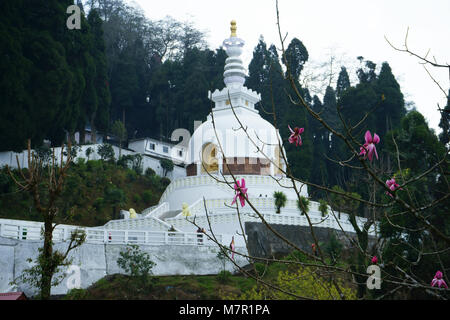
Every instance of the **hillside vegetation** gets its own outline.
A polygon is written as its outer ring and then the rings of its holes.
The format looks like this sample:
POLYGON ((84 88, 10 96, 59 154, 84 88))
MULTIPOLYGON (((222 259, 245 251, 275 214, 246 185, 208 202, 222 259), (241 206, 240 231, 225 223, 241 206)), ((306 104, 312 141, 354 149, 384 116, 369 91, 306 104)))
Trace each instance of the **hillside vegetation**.
MULTIPOLYGON (((72 163, 69 169, 62 195, 58 204, 59 212, 56 218, 56 222, 86 226, 101 226, 111 219, 118 219, 120 210, 133 208, 138 212, 153 205, 157 204, 166 186, 170 183, 169 179, 155 175, 154 171, 149 169, 144 173, 139 168, 131 169, 124 163, 111 161, 79 159, 76 163, 72 163)), ((32 198, 29 193, 19 189, 9 175, 6 168, 1 168, 0 173, 0 218, 40 221, 41 217, 34 207, 32 198)), ((13 173, 19 178, 18 173, 15 169, 13 173)))

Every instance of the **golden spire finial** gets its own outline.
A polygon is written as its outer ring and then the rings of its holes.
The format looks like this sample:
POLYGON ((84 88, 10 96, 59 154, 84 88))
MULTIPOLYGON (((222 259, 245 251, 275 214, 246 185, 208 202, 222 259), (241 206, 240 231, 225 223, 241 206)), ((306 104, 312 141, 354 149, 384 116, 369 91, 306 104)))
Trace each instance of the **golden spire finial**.
POLYGON ((231 28, 230 26, 231 33, 231 37, 235 37, 237 36, 236 33, 236 29, 237 29, 236 25, 236 21, 234 20, 232 20, 231 23, 231 28))

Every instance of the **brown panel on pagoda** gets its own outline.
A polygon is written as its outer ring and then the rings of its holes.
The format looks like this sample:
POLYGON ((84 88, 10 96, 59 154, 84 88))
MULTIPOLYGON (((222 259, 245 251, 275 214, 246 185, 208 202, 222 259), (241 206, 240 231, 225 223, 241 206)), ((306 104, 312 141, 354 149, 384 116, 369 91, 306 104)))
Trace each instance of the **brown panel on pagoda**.
POLYGON ((231 173, 236 174, 264 175, 270 175, 270 163, 268 160, 257 158, 251 158, 247 157, 243 158, 233 157, 235 158, 228 158, 224 159, 223 168, 223 174, 227 175, 231 173))
POLYGON ((194 163, 190 164, 186 167, 186 172, 187 176, 193 176, 197 175, 197 165, 194 163))

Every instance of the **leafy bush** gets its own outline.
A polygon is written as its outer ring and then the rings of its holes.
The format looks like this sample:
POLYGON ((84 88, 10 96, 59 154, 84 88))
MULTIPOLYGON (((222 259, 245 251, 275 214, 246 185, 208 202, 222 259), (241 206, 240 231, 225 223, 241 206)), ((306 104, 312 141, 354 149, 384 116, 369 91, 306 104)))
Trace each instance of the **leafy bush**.
MULTIPOLYGON (((341 299, 340 295, 335 286, 327 279, 318 277, 314 269, 308 267, 303 268, 299 268, 297 272, 291 273, 287 271, 283 271, 279 272, 277 279, 274 284, 287 292, 303 297, 320 300, 330 300, 341 299)), ((233 299, 256 300, 268 299, 271 300, 289 300, 298 299, 294 296, 290 295, 278 290, 273 290, 263 285, 256 285, 250 290, 238 297, 228 297, 233 299)), ((356 299, 356 291, 353 289, 343 285, 343 281, 336 280, 346 299, 351 300, 356 299)))
POLYGON ((168 174, 166 173, 173 171, 174 167, 172 160, 166 159, 161 159, 160 162, 160 164, 163 170, 163 173, 164 177, 168 174))
POLYGON ((149 168, 146 169, 145 174, 146 177, 150 177, 155 175, 156 173, 153 169, 149 167, 149 168))
POLYGON ((149 190, 147 190, 142 193, 142 200, 147 204, 151 202, 152 202, 153 198, 153 193, 149 190))
POLYGON ((109 144, 103 143, 102 145, 98 146, 97 152, 100 156, 102 160, 111 162, 115 161, 115 155, 113 147, 109 144))
POLYGON ((223 270, 222 271, 218 273, 216 277, 219 282, 223 284, 227 283, 229 282, 232 275, 229 271, 223 270))
POLYGON ((137 154, 133 156, 132 163, 132 169, 139 175, 141 175, 143 171, 142 159, 143 161, 142 155, 138 154, 137 154))
POLYGON ((87 164, 87 167, 88 171, 94 172, 95 171, 103 170, 103 166, 102 161, 96 160, 88 160, 86 164, 87 164))
POLYGON ((266 264, 259 262, 255 263, 254 262, 254 266, 259 276, 261 276, 266 272, 267 266, 266 264))
POLYGON ((343 246, 343 245, 337 238, 334 232, 331 232, 330 236, 328 240, 323 247, 325 252, 327 253, 333 262, 336 262, 339 258, 341 254, 343 246))
POLYGON ((160 179, 160 183, 162 187, 163 188, 167 187, 170 184, 171 180, 169 178, 163 177, 160 179))
POLYGON ((321 212, 322 216, 323 217, 328 214, 328 204, 326 200, 322 199, 320 199, 319 202, 319 211, 321 212))
POLYGON ((95 150, 91 147, 88 147, 85 152, 85 154, 88 160, 89 160, 90 156, 94 151, 95 150))
POLYGON ((105 205, 104 200, 102 197, 100 197, 96 199, 95 200, 93 204, 93 207, 98 211, 100 211, 104 206, 105 205))
POLYGON ((137 173, 133 170, 129 169, 129 171, 128 169, 126 174, 127 178, 127 181, 130 182, 136 181, 137 177, 137 173))
POLYGON ((300 196, 300 198, 297 202, 298 209, 300 210, 302 215, 309 212, 310 203, 309 199, 303 196, 300 196))
POLYGON ((280 209, 285 206, 287 200, 286 196, 283 192, 279 191, 278 192, 274 192, 273 196, 274 196, 275 201, 275 205, 277 209, 276 213, 280 213, 280 209))
POLYGON ((140 250, 139 246, 135 245, 128 245, 125 249, 120 252, 120 256, 117 261, 118 266, 122 269, 133 278, 140 281, 145 285, 149 284, 150 277, 152 274, 152 268, 156 265, 150 258, 149 254, 140 250))
POLYGON ((136 203, 140 203, 142 200, 141 196, 138 194, 134 194, 133 197, 133 201, 136 203))
POLYGON ((308 257, 303 253, 299 251, 295 250, 293 250, 286 258, 286 260, 293 261, 303 262, 305 263, 309 261, 308 257))
POLYGON ((122 155, 120 159, 117 160, 117 165, 123 168, 127 169, 131 167, 132 166, 133 156, 134 155, 122 155))
POLYGON ((88 290, 84 289, 79 289, 75 288, 70 290, 69 290, 66 295, 63 299, 66 300, 84 300, 89 298, 89 294, 88 290))
POLYGON ((15 185, 10 176, 5 172, 1 171, 0 174, 0 193, 8 193, 13 191, 15 185))

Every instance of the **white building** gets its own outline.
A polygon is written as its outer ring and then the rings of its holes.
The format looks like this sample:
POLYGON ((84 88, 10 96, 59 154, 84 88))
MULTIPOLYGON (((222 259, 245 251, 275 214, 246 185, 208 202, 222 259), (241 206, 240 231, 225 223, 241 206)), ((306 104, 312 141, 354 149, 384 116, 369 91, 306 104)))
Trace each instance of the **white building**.
POLYGON ((181 165, 185 165, 187 156, 187 148, 179 144, 175 145, 175 144, 151 138, 142 138, 138 139, 130 140, 128 144, 129 149, 139 153, 154 157, 173 160, 174 164, 181 165))
MULTIPOLYGON (((214 105, 206 121, 197 127, 189 141, 188 149, 180 148, 174 152, 180 152, 177 160, 186 164, 186 175, 172 180, 162 196, 157 206, 144 210, 136 219, 130 219, 110 221, 105 227, 115 229, 146 229, 156 221, 173 226, 179 231, 194 232, 198 225, 206 229, 207 233, 220 233, 225 243, 234 235, 237 245, 244 246, 244 238, 237 233, 244 233, 240 226, 246 221, 261 221, 252 206, 270 223, 309 225, 307 218, 299 212, 297 205, 297 192, 304 197, 308 197, 306 185, 294 183, 282 173, 286 166, 281 156, 282 140, 276 128, 261 117, 254 105, 261 100, 261 95, 245 86, 245 70, 240 56, 245 42, 236 36, 236 25, 233 20, 231 28, 232 34, 223 43, 227 53, 224 75, 225 88, 207 93, 214 105), (231 203, 235 195, 233 175, 238 180, 245 179, 250 204, 243 207, 239 204, 240 219, 235 208, 231 203), (273 195, 275 191, 282 191, 287 197, 286 206, 282 209, 280 214, 276 214, 273 195)), ((354 232, 346 214, 342 214, 340 219, 331 214, 325 217, 320 213, 316 202, 311 202, 309 215, 311 222, 319 226, 354 232)), ((171 152, 170 145, 147 138, 130 143, 130 148, 140 152, 160 156, 171 152)), ((359 223, 363 223, 366 219, 359 219, 359 223)))

